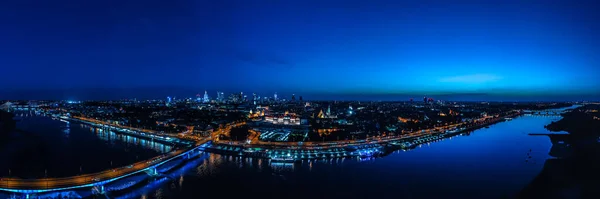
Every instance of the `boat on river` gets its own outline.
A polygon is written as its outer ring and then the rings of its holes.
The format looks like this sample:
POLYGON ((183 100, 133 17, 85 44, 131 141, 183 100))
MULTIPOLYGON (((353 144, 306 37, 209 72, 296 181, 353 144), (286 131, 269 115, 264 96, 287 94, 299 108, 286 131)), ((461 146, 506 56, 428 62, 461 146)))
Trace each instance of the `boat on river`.
POLYGON ((270 158, 271 160, 271 162, 278 163, 293 163, 299 161, 299 159, 294 158, 290 156, 275 156, 270 158))

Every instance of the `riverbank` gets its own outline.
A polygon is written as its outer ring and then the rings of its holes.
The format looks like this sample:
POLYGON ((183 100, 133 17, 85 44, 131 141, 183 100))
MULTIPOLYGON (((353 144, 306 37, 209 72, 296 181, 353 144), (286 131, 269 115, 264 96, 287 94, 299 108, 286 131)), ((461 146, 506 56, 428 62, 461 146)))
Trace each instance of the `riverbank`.
POLYGON ((551 198, 561 194, 566 198, 596 198, 600 193, 596 187, 600 186, 600 182, 597 180, 600 176, 597 171, 600 166, 600 125, 599 114, 600 105, 594 104, 588 104, 564 114, 562 119, 545 126, 546 129, 555 132, 564 131, 568 133, 557 136, 553 134, 548 134, 554 143, 549 153, 555 157, 546 160, 542 171, 520 193, 517 197, 522 199, 537 198, 551 198))
POLYGON ((161 135, 156 135, 152 133, 147 133, 134 130, 126 128, 119 127, 112 125, 97 123, 76 118, 69 117, 51 116, 52 118, 57 119, 82 123, 103 129, 121 133, 126 134, 131 136, 158 142, 169 145, 177 144, 188 145, 193 144, 193 142, 179 139, 179 138, 161 135))
POLYGON ((553 122, 545 127, 549 130, 554 132, 558 132, 563 131, 567 132, 575 137, 596 137, 600 136, 600 105, 594 104, 589 104, 575 109, 562 115, 563 117, 562 119, 556 122, 553 122))
POLYGON ((396 150, 408 150, 416 148, 420 145, 454 136, 463 133, 490 126, 522 115, 521 111, 502 117, 494 118, 483 123, 455 129, 436 132, 437 131, 424 131, 417 135, 413 133, 407 135, 395 136, 389 136, 371 140, 363 140, 348 142, 340 142, 330 145, 304 145, 300 144, 296 145, 282 145, 278 144, 268 145, 253 145, 243 144, 245 145, 222 143, 216 143, 206 148, 207 152, 217 153, 236 156, 253 157, 271 159, 278 159, 282 157, 293 159, 307 159, 361 157, 367 157, 380 156, 391 153, 396 150))

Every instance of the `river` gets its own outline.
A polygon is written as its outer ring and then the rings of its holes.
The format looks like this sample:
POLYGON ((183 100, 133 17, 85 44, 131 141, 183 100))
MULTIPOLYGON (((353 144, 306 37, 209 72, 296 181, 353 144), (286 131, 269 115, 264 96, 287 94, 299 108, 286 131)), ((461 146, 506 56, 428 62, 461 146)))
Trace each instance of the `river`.
POLYGON ((116 167, 124 166, 135 162, 154 157, 170 150, 172 146, 130 136, 118 134, 114 132, 97 128, 81 123, 57 120, 28 111, 15 113, 18 120, 16 132, 10 134, 10 142, 0 142, 0 160, 0 176, 6 176, 26 178, 60 177, 73 176, 82 173, 93 173, 116 167))
MULTIPOLYGON (((541 171, 551 146, 550 140, 544 137, 528 136, 529 133, 549 133, 543 126, 561 117, 523 116, 515 119, 418 147, 409 151, 397 151, 384 157, 369 159, 341 159, 310 161, 289 165, 270 165, 267 160, 233 157, 207 153, 168 174, 166 178, 152 179, 124 192, 110 193, 111 198, 197 198, 219 196, 230 198, 237 197, 300 198, 510 198, 526 186, 541 171)), ((12 168, 13 175, 28 175, 28 171, 35 171, 34 176, 42 175, 45 167, 52 175, 63 176, 78 174, 79 162, 83 163, 84 172, 108 169, 111 160, 116 167, 128 164, 136 159, 148 158, 168 150, 168 146, 122 135, 106 132, 82 124, 70 123, 39 116, 27 116, 20 121, 18 128, 27 134, 22 137, 36 140, 30 143, 46 143, 41 151, 29 152, 24 156, 15 155, 2 149, 3 158, 12 158, 13 162, 0 164, 1 169, 12 168)))
POLYGON ((122 198, 195 198, 214 195, 225 196, 229 198, 240 197, 315 198, 473 198, 511 198, 527 185, 542 169, 544 161, 549 157, 548 153, 551 146, 549 139, 542 137, 527 136, 528 133, 549 133, 543 126, 561 117, 523 116, 469 133, 425 145, 409 151, 398 151, 384 157, 372 159, 336 159, 328 161, 305 161, 300 164, 290 165, 270 165, 264 160, 207 154, 195 163, 189 163, 186 168, 176 173, 175 180, 152 184, 131 191, 122 198))

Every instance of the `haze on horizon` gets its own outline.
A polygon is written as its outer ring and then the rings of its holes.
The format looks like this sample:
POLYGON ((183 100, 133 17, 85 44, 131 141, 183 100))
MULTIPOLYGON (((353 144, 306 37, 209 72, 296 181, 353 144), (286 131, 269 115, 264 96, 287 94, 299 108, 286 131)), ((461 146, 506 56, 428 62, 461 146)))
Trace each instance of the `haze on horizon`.
POLYGON ((69 0, 43 1, 20 0, 0 2, 1 25, 0 65, 4 74, 0 80, 0 99, 54 99, 58 98, 95 99, 133 98, 140 96, 162 98, 168 95, 191 97, 206 90, 213 96, 215 91, 255 93, 270 97, 275 92, 287 95, 294 93, 317 99, 390 99, 428 95, 455 98, 491 100, 600 100, 599 40, 594 36, 600 35, 599 3, 592 1, 528 1, 504 0, 476 1, 472 0, 386 1, 245 1, 241 0, 207 1, 184 0, 80 1, 69 0))

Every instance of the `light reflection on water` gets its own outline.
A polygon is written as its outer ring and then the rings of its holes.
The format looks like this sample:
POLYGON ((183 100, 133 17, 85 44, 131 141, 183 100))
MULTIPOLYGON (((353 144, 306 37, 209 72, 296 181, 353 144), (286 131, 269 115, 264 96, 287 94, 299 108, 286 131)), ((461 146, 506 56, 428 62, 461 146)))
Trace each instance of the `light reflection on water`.
MULTIPOLYGON (((63 177, 102 171, 108 168, 123 166, 152 157, 172 150, 172 146, 149 140, 142 139, 94 127, 77 122, 71 122, 60 119, 54 119, 32 111, 20 111, 15 113, 17 121, 17 129, 10 136, 11 142, 5 142, 0 147, 0 170, 5 171, 11 170, 12 177, 31 178, 37 178, 44 177, 46 170, 49 177, 63 177)), ((9 172, 3 172, 0 176, 5 176, 9 172)))
POLYGON ((111 130, 108 130, 81 123, 79 127, 89 129, 89 131, 95 133, 100 139, 104 140, 113 145, 118 141, 123 142, 128 144, 132 144, 144 147, 144 148, 154 150, 160 153, 165 153, 169 152, 173 147, 162 143, 149 140, 146 139, 119 133, 117 133, 111 130))
MULTIPOLYGON (((497 198, 516 193, 533 179, 542 169, 541 163, 547 158, 551 143, 545 138, 528 136, 527 133, 545 133, 543 126, 560 118, 556 117, 520 117, 508 122, 500 123, 486 129, 481 129, 467 134, 420 146, 416 149, 407 151, 398 151, 381 158, 369 158, 329 159, 305 161, 295 164, 274 164, 267 160, 255 158, 243 158, 213 154, 208 154, 184 165, 164 180, 155 181, 140 189, 133 189, 127 194, 115 198, 197 198, 208 191, 222 190, 223 186, 234 187, 236 191, 221 193, 231 197, 245 197, 247 193, 271 195, 292 198, 307 198, 315 196, 306 185, 325 186, 331 191, 321 191, 319 197, 336 198, 348 197, 353 198, 359 197, 400 196, 419 198, 438 198, 446 196, 455 196, 463 198, 497 198), (362 192, 355 193, 351 190, 378 190, 367 195, 362 192), (524 161, 529 150, 531 150, 532 161, 524 161), (402 189, 380 189, 391 185, 402 189), (345 190, 354 194, 343 193, 338 190, 345 190)), ((116 141, 136 144, 155 150, 160 143, 141 142, 138 138, 113 134, 96 129, 87 127, 90 131, 94 132, 105 141, 116 141)))
MULTIPOLYGON (((397 151, 380 158, 359 158, 311 160, 305 160, 295 164, 274 164, 267 160, 255 158, 240 158, 215 154, 211 154, 196 165, 194 169, 181 175, 175 189, 170 185, 160 187, 160 198, 191 198, 210 190, 220 190, 224 187, 234 187, 235 192, 222 192, 229 197, 245 197, 244 193, 262 194, 267 197, 310 198, 318 191, 320 198, 368 198, 393 196, 419 198, 443 198, 449 196, 464 198, 499 198, 516 194, 530 182, 541 170, 551 145, 547 138, 528 136, 527 133, 540 133, 549 132, 542 127, 557 117, 520 117, 508 122, 503 122, 487 128, 429 144, 407 151, 397 151), (316 189, 320 186, 325 186, 327 191, 316 189), (531 161, 525 161, 528 155, 532 156, 531 161), (364 192, 357 190, 378 190, 364 192), (381 188, 391 186, 399 188, 381 188)), ((156 197, 156 191, 147 190, 149 199, 156 197)))

